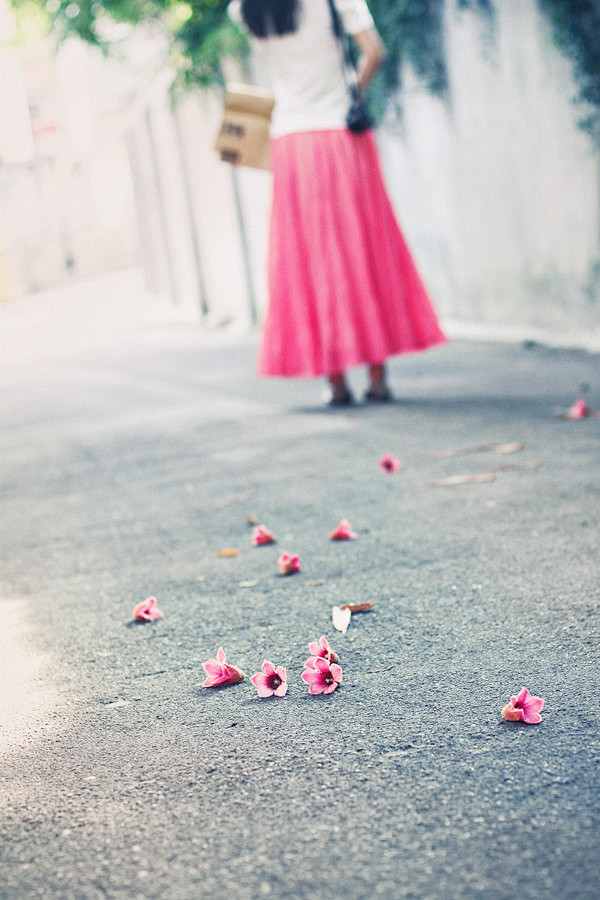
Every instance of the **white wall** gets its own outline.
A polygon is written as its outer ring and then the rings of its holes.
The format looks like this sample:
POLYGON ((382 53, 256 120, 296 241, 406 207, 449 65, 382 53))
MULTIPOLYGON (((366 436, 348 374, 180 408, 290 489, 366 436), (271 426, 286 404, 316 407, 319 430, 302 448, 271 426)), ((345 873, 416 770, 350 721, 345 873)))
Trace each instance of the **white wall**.
POLYGON ((134 264, 138 260, 138 243, 129 164, 123 140, 115 126, 115 92, 105 108, 107 65, 100 51, 75 40, 67 40, 54 55, 50 42, 26 50, 0 46, 0 249, 11 287, 3 292, 9 297, 57 284, 72 276, 88 277, 134 264))
POLYGON ((482 20, 471 14, 459 14, 451 3, 448 16, 448 50, 450 77, 450 105, 446 105, 428 95, 407 72, 403 131, 383 130, 380 136, 385 168, 397 210, 442 315, 453 318, 574 330, 596 326, 600 323, 600 154, 576 122, 586 112, 571 102, 575 92, 570 65, 553 46, 548 25, 532 0, 504 0, 496 4, 497 20, 494 40, 482 34, 482 20))

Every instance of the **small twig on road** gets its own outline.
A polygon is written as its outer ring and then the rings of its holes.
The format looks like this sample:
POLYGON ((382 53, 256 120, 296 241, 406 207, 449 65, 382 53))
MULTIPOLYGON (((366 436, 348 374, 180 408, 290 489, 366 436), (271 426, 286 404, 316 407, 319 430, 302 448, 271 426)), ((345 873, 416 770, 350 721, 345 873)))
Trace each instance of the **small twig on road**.
POLYGON ((166 674, 167 670, 158 670, 160 671, 145 673, 140 673, 133 676, 135 678, 149 677, 157 675, 166 674))
POLYGON ((254 490, 252 491, 231 495, 230 495, 215 503, 215 507, 220 509, 237 502, 244 502, 257 496, 259 491, 254 490))
POLYGON ((476 474, 456 475, 438 479, 433 482, 433 486, 452 486, 464 484, 479 483, 485 483, 495 481, 497 476, 492 472, 488 472, 486 473, 476 474))
POLYGON ((522 463, 516 463, 498 464, 493 467, 493 472, 506 471, 531 469, 540 467, 544 464, 543 460, 535 460, 522 463))

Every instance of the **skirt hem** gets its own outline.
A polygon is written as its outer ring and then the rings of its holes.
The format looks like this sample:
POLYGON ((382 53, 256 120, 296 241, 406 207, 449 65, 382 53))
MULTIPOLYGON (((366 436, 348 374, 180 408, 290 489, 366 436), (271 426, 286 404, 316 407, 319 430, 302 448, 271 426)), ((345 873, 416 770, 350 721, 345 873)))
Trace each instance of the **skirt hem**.
POLYGON ((407 347, 389 352, 385 358, 380 360, 373 360, 364 358, 358 359, 350 359, 340 368, 325 369, 317 368, 289 371, 275 371, 257 367, 257 376, 263 378, 294 378, 313 379, 335 375, 353 368, 357 368, 361 366, 380 363, 384 364, 391 358, 395 357, 412 355, 430 350, 448 343, 449 339, 444 335, 438 339, 425 345, 407 347))

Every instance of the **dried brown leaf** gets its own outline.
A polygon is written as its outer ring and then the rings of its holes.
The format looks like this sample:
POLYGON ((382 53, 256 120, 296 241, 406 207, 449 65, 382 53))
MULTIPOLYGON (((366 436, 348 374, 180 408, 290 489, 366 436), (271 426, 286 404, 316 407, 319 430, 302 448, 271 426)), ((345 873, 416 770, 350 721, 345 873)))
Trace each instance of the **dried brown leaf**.
POLYGON ((514 463, 498 464, 493 467, 493 472, 503 471, 524 470, 538 468, 544 464, 543 460, 535 460, 522 463, 514 463))
POLYGON ((235 548, 231 547, 225 547, 218 552, 218 557, 223 558, 234 557, 239 555, 239 550, 235 548))
POLYGON ((507 454, 519 452, 524 449, 524 444, 519 442, 507 443, 478 445, 439 451, 436 454, 436 458, 451 458, 456 456, 473 454, 485 452, 490 452, 503 454, 507 454))

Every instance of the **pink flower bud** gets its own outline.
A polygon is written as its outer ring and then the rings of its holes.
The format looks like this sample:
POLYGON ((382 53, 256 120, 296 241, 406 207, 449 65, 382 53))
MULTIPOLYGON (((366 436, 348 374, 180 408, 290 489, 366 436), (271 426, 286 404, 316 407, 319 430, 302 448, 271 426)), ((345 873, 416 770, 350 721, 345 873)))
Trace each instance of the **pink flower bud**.
POLYGON ((394 458, 390 453, 386 453, 379 461, 379 466, 386 472, 391 474, 397 472, 401 465, 401 460, 398 458, 394 458))
POLYGON ((521 721, 528 724, 539 724, 542 720, 540 713, 544 706, 544 699, 532 696, 524 686, 518 696, 511 696, 510 702, 506 704, 502 711, 502 716, 509 721, 521 721))
POLYGON ((226 685, 232 685, 241 682, 245 677, 245 673, 236 667, 227 662, 224 650, 220 647, 217 654, 217 658, 208 660, 202 664, 207 674, 207 677, 201 687, 216 687, 226 685))
POLYGON ((300 571, 300 558, 296 555, 291 555, 285 552, 278 558, 277 564, 282 575, 288 575, 296 573, 300 571))
POLYGON ((271 544, 276 542, 276 538, 272 532, 263 525, 257 525, 254 529, 252 538, 255 546, 271 544))
POLYGON ((140 621, 154 621, 162 618, 163 614, 156 605, 157 601, 155 597, 152 596, 139 603, 134 607, 132 615, 135 620, 140 621))
POLYGON ((331 532, 330 537, 331 540, 353 540, 356 536, 353 532, 350 524, 346 519, 342 519, 336 528, 331 532))

